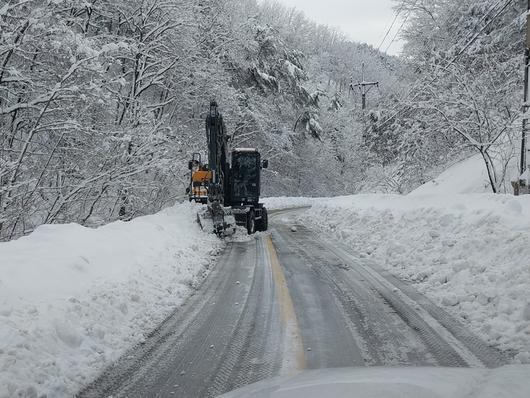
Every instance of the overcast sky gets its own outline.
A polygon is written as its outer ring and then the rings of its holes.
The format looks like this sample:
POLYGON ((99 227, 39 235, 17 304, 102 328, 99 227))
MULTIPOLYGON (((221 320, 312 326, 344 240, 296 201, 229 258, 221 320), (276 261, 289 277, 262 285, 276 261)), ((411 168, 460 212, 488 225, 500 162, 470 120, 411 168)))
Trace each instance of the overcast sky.
MULTIPOLYGON (((395 3, 391 0, 278 0, 287 6, 293 6, 300 10, 304 11, 309 18, 317 22, 337 27, 353 40, 370 44, 377 48, 384 36, 393 19, 394 15, 392 7, 395 3)), ((380 49, 384 51, 393 38, 395 33, 401 24, 399 20, 394 26, 393 30, 380 49)), ((401 43, 397 42, 390 47, 388 52, 392 54, 398 54, 401 49, 401 43)))

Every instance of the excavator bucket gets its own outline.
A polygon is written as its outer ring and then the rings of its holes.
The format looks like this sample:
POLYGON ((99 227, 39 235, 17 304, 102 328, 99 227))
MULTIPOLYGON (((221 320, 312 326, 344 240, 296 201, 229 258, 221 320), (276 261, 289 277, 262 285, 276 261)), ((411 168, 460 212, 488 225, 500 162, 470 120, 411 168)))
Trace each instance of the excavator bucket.
POLYGON ((197 213, 197 220, 202 229, 204 230, 213 232, 220 237, 225 237, 233 235, 236 230, 236 221, 231 209, 223 207, 220 203, 214 202, 216 203, 210 203, 204 208, 197 213))

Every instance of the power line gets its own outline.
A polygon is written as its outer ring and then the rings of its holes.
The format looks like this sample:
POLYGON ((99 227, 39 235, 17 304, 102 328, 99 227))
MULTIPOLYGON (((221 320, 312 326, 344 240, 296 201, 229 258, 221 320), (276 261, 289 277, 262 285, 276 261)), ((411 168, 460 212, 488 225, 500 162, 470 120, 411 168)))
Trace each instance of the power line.
MULTIPOLYGON (((478 26, 485 20, 489 17, 492 12, 496 9, 498 5, 502 3, 503 0, 498 0, 488 11, 477 23, 476 26, 478 26)), ((411 89, 407 92, 406 97, 416 88, 416 84, 421 80, 426 78, 426 76, 418 77, 414 83, 411 89)), ((463 42, 465 43, 472 34, 472 32, 465 37, 459 40, 455 47, 459 46, 463 42)), ((410 13, 418 0, 416 0, 414 4, 409 12, 406 17, 408 19, 410 13)), ((446 69, 457 59, 455 58, 444 68, 446 69)), ((391 85, 389 89, 392 89, 398 83, 396 82, 391 85)), ((505 5, 508 6, 511 0, 505 5)), ((479 34, 483 31, 484 27, 479 33, 479 34)), ((464 51, 468 48, 465 46, 464 51)), ((386 53, 389 47, 385 51, 386 53)), ((403 26, 405 24, 402 24, 402 28, 403 26)), ((458 56, 460 55, 462 54, 458 54, 458 56)))
MULTIPOLYGON (((387 53, 390 47, 395 41, 399 33, 402 29, 407 21, 413 9, 417 3, 418 0, 415 0, 415 1, 412 6, 409 10, 402 23, 398 30, 395 34, 392 40, 388 46, 386 48, 384 52, 387 53)), ((398 82, 397 79, 393 84, 392 83, 388 89, 387 87, 387 91, 391 91, 397 84, 398 82)), ((405 3, 404 0, 401 4, 400 12, 404 7, 405 3)))
POLYGON ((400 7, 394 17, 392 22, 390 26, 386 32, 381 42, 377 48, 377 51, 379 51, 381 47, 390 33, 390 32, 395 24, 404 6, 404 2, 402 2, 400 7))
MULTIPOLYGON (((485 29, 497 18, 504 12, 513 0, 508 0, 505 5, 501 8, 497 14, 493 16, 487 24, 483 26, 467 44, 461 49, 444 69, 446 69, 454 63, 459 57, 461 55, 469 48, 485 29)), ((487 17, 485 17, 480 20, 482 21, 487 17)), ((498 5, 501 1, 501 0, 497 3, 498 5)), ((494 9, 492 8, 491 12, 494 9)))
MULTIPOLYGON (((476 40, 485 29, 492 23, 503 13, 513 0, 508 0, 500 10, 477 32, 446 65, 445 67, 438 69, 443 71, 447 70, 476 40)), ((417 87, 421 83, 428 77, 424 76, 418 78, 407 92, 402 100, 402 101, 406 100, 417 87)), ((406 109, 408 107, 404 106, 391 116, 386 119, 379 125, 380 127, 384 125, 389 121, 393 119, 406 109)), ((488 17, 503 0, 499 0, 478 23, 480 23, 488 17)), ((437 74, 426 84, 431 84, 441 76, 437 74)), ((416 99, 419 93, 409 98, 412 100, 416 99)))
POLYGON ((418 0, 416 0, 413 5, 409 10, 402 23, 396 32, 393 38, 386 48, 384 52, 387 53, 391 45, 394 43, 400 32, 406 23, 412 11, 418 0))

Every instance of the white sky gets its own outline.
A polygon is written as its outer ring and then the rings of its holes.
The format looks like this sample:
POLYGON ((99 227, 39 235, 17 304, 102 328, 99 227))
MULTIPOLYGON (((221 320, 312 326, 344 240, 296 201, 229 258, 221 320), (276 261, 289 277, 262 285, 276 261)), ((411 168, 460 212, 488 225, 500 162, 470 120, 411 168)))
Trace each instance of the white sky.
MULTIPOLYGON (((311 19, 319 23, 337 27, 353 40, 359 42, 364 42, 372 45, 377 48, 384 36, 393 19, 394 15, 392 7, 395 3, 391 0, 277 0, 287 6, 296 8, 303 11, 311 19)), ((395 33, 401 24, 401 20, 398 20, 381 48, 384 51, 393 38, 395 33)), ((401 50, 402 43, 397 40, 387 51, 392 54, 397 55, 401 50)))

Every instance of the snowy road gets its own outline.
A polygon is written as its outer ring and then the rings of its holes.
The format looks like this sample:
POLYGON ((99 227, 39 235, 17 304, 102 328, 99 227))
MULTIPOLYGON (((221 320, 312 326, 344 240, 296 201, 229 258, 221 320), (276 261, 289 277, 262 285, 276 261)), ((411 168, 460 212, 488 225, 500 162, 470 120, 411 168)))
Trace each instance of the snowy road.
POLYGON ((305 369, 374 365, 416 365, 494 367, 506 363, 502 355, 482 342, 446 313, 410 287, 382 270, 364 264, 347 247, 317 235, 300 225, 295 226, 290 218, 294 211, 282 211, 271 216, 271 234, 258 235, 249 241, 229 243, 215 268, 194 295, 159 327, 144 343, 134 348, 78 396, 85 397, 144 397, 206 397, 215 396, 247 384, 279 375, 286 375, 305 369))

